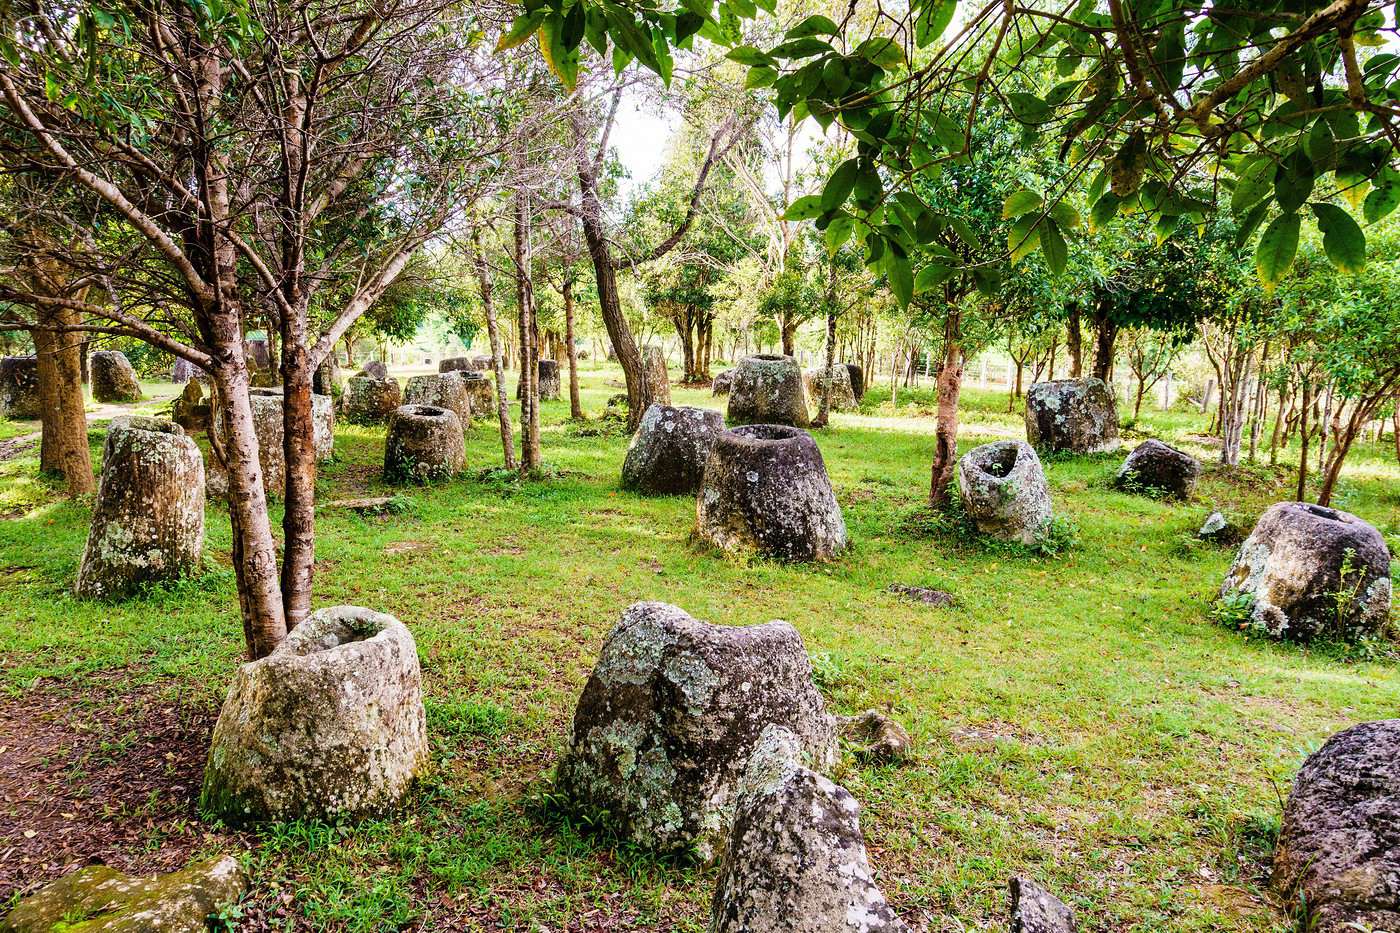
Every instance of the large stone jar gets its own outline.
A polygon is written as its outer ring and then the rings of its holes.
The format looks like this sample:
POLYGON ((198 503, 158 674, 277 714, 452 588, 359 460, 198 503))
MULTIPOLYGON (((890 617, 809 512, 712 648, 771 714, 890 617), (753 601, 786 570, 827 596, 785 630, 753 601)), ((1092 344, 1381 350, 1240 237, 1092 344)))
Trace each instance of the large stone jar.
POLYGON ((471 426, 471 408, 467 393, 466 383, 461 372, 450 371, 445 373, 414 376, 409 379, 405 388, 404 401, 406 405, 424 405, 449 409, 457 416, 464 431, 471 426))
MULTIPOLYGON (((844 366, 837 364, 833 368, 830 411, 850 411, 857 407, 856 399, 850 380, 850 371, 844 366)), ((827 380, 821 369, 812 369, 804 373, 805 388, 813 411, 819 411, 827 380)))
POLYGON ((497 406, 497 399, 492 376, 483 372, 472 370, 458 373, 463 382, 465 393, 467 397, 470 411, 473 415, 482 417, 495 413, 497 406))
POLYGON ((830 767, 835 757, 835 727, 814 684, 811 666, 800 636, 789 623, 777 621, 746 627, 718 626, 695 620, 676 606, 651 602, 630 606, 609 635, 577 705, 569 742, 557 772, 557 787, 574 808, 593 814, 604 812, 620 836, 649 849, 664 851, 694 850, 707 856, 720 846, 731 821, 736 786, 765 727, 775 723, 789 729, 817 767, 830 767))
POLYGON ((140 400, 142 396, 137 374, 124 353, 112 350, 104 350, 91 353, 89 360, 91 388, 94 400, 100 403, 126 403, 140 400))
POLYGON ((710 450, 697 503, 697 537, 725 551, 735 553, 750 553, 786 561, 818 560, 832 558, 847 547, 847 532, 842 513, 827 475, 820 450, 807 431, 783 425, 748 425, 720 433, 710 450))
POLYGON ((238 668, 213 733, 201 796, 201 808, 236 825, 268 820, 331 819, 383 812, 399 801, 430 762, 416 643, 407 628, 393 616, 349 605, 318 610, 292 630, 272 654, 238 668))
POLYGON ((402 394, 397 380, 391 377, 380 378, 369 375, 358 375, 349 378, 341 403, 347 421, 360 424, 379 424, 385 422, 396 408, 401 404, 402 394))
POLYGON ((42 413, 42 405, 40 397, 37 356, 12 356, 0 358, 0 418, 15 420, 38 419, 42 413))
MULTIPOLYGON (((249 399, 259 450, 258 454, 265 492, 270 496, 282 497, 286 478, 284 396, 282 388, 254 388, 249 389, 249 399)), ((325 462, 334 457, 334 402, 329 396, 312 394, 313 441, 318 461, 325 462)), ((213 424, 220 437, 227 439, 223 412, 216 409, 213 413, 213 424)), ((216 488, 226 488, 227 479, 221 468, 216 465, 210 468, 217 476, 216 488)))
MULTIPOLYGON (((548 359, 541 359, 537 361, 538 385, 538 395, 541 400, 558 400, 561 396, 561 385, 558 361, 548 359)), ((517 383, 516 397, 521 399, 523 391, 523 380, 517 383)))
POLYGON ((622 487, 653 495, 694 494, 700 487, 706 461, 716 438, 724 429, 723 416, 714 410, 653 404, 647 410, 629 446, 622 468, 622 487))
POLYGON ((727 416, 729 424, 761 423, 808 427, 810 421, 802 371, 795 360, 789 356, 757 355, 744 358, 735 369, 730 388, 727 416))
POLYGON ((866 380, 863 368, 859 364, 847 363, 845 365, 857 407, 865 395, 866 388, 866 380))
POLYGON ((1247 604, 1246 626, 1274 637, 1305 640, 1321 637, 1351 640, 1381 632, 1389 617, 1392 594, 1389 551, 1382 535, 1372 526, 1348 512, 1301 502, 1276 503, 1261 516, 1248 538, 1243 543, 1219 593, 1223 601, 1247 604))
POLYGON ((1141 490, 1152 494, 1184 500, 1191 498, 1201 472, 1201 465, 1195 458, 1176 448, 1155 439, 1149 439, 1132 450, 1115 476, 1115 486, 1131 491, 1141 490))
POLYGON ((142 584, 170 580, 197 572, 201 566, 204 537, 204 466, 198 447, 177 424, 152 418, 126 415, 112 420, 104 445, 101 474, 91 525, 75 588, 77 595, 90 598, 118 596, 142 584))
POLYGON ((1116 401, 1111 388, 1095 377, 1080 378, 1032 384, 1026 395, 1025 421, 1028 441, 1041 452, 1063 451, 1082 454, 1117 450, 1120 442, 1116 401))
POLYGON ((450 478, 461 472, 465 465, 465 450, 462 426, 455 413, 448 409, 424 405, 405 405, 397 409, 390 418, 385 445, 384 476, 387 482, 405 482, 426 483, 450 478))
POLYGON ((1002 540, 1033 544, 1039 541, 1052 519, 1052 506, 1047 482, 1038 456, 1030 445, 1019 441, 1001 441, 973 448, 958 461, 957 483, 964 508, 980 532, 1002 540))

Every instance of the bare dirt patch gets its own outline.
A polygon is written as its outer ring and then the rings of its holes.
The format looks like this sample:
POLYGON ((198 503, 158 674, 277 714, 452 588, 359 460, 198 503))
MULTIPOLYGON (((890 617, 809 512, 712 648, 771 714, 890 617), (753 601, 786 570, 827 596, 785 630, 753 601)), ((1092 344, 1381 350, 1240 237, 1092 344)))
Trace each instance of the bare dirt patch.
POLYGON ((0 903, 16 891, 25 893, 87 864, 107 864, 129 873, 146 874, 181 868, 195 849, 214 838, 196 818, 195 807, 215 711, 169 700, 152 686, 129 690, 100 688, 79 693, 41 688, 0 700, 0 903))

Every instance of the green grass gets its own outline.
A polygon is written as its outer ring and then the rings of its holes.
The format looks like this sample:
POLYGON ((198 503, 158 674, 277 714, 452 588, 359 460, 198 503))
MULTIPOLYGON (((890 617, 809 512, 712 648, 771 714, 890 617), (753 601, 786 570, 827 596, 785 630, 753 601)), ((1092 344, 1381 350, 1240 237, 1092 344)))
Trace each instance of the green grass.
MULTIPOLYGON (((1305 754, 1347 724, 1395 715, 1400 685, 1393 645, 1364 653, 1271 644, 1213 624, 1208 607, 1232 553, 1192 542, 1191 535, 1214 507, 1247 526, 1271 501, 1291 497, 1284 471, 1208 469, 1194 502, 1176 505, 1109 489, 1119 457, 1052 458, 1046 466, 1057 511, 1078 527, 1075 547, 1053 559, 993 548, 921 521, 933 436, 931 392, 901 391, 897 409, 877 385, 858 414, 840 415, 818 437, 855 545, 844 559, 821 567, 726 560, 689 544, 694 501, 635 497, 616 486, 626 438, 567 425, 567 403, 545 403, 547 480, 521 482, 490 475, 412 491, 404 513, 367 518, 332 510, 319 517, 317 604, 355 603, 394 613, 411 626, 420 647, 437 767, 433 778, 399 817, 344 827, 288 823, 258 835, 259 902, 288 891, 314 928, 386 930, 424 918, 428 928, 590 926, 704 929, 714 869, 664 863, 538 814, 531 797, 564 738, 575 700, 606 632, 630 602, 662 598, 706 620, 739 625, 786 618, 802 632, 831 705, 842 713, 889 707, 917 740, 916 759, 901 767, 843 764, 837 778, 858 797, 879 881, 902 912, 939 930, 1004 924, 1007 876, 1029 872, 1071 901, 1087 930, 1279 930, 1289 924, 1263 888, 1281 794, 1305 754), (952 610, 910 605, 885 592, 895 582, 949 589, 959 600, 952 610)), ((156 682, 210 707, 219 701, 241 648, 224 509, 210 506, 207 576, 119 604, 83 603, 67 595, 83 545, 90 503, 62 500, 26 457, 0 464, 0 601, 0 686, 16 694, 54 681, 80 691, 97 672, 121 671, 128 682, 156 682)), ((1353 456, 1337 500, 1400 543, 1400 468, 1385 447, 1362 447, 1353 456)), ((382 430, 340 426, 336 462, 322 471, 320 497, 381 494, 382 430)), ((1024 432, 1002 393, 966 392, 962 447, 1024 432)), ((1137 429, 1189 446, 1204 422, 1194 412, 1146 412, 1137 429)), ((501 460, 495 424, 479 421, 469 432, 469 465, 486 469, 501 460)), ((586 372, 584 406, 596 414, 616 389, 616 372, 586 372)), ((677 403, 713 404, 707 393, 675 390, 677 403)))

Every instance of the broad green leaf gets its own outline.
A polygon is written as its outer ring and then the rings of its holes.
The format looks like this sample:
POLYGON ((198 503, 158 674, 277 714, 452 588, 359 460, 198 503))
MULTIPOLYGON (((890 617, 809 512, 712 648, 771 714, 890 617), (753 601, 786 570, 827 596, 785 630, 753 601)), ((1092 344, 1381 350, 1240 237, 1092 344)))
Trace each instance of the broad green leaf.
POLYGON ((1053 219, 1047 218, 1042 221, 1040 236, 1040 243, 1047 266, 1052 274, 1057 277, 1063 274, 1067 268, 1068 254, 1068 249, 1059 225, 1053 219))
POLYGON ((512 49, 521 45, 538 30, 548 11, 544 8, 531 13, 523 14, 515 19, 509 31, 499 39, 496 48, 497 52, 512 49))
POLYGON ((744 85, 746 89, 753 89, 771 86, 777 79, 779 75, 776 69, 763 65, 749 67, 744 85))
POLYGON ((957 0, 929 0, 921 9, 915 23, 915 41, 918 48, 925 48, 939 39, 946 30, 954 16, 957 6, 957 0))
POLYGON ((1038 125, 1048 123, 1053 119, 1053 113, 1048 105, 1036 95, 1026 92, 1009 92, 1007 96, 1013 115, 1020 122, 1031 125, 1038 125))
POLYGON ((1011 219, 1022 215, 1030 211, 1039 209, 1043 203, 1042 195, 1028 189, 1023 189, 1013 193, 1006 198, 1003 205, 1002 219, 1011 219))
POLYGON ((932 263, 923 267, 915 278, 914 285, 914 294, 922 294, 940 285, 953 275, 954 269, 946 265, 932 263))
POLYGON ((1246 166, 1236 182, 1231 201, 1232 213, 1239 214, 1249 209, 1267 196, 1273 186, 1276 165, 1271 158, 1265 156, 1252 161, 1246 166))
POLYGON ((1255 252, 1256 268, 1262 282, 1270 289, 1280 281, 1294 260, 1298 246, 1300 226, 1300 218, 1296 211, 1280 215, 1271 222, 1261 237, 1255 252))
POLYGON ((809 195, 797 199, 789 206, 784 214, 783 219, 793 221, 801 221, 812 220, 824 213, 821 196, 809 195))
POLYGON ((810 16, 786 32, 785 39, 796 39, 822 35, 835 36, 840 32, 837 24, 827 17, 819 14, 810 16))
POLYGON ((1235 241, 1236 248, 1241 249, 1252 239, 1268 212, 1269 202, 1265 201, 1258 204, 1248 212, 1238 228, 1235 241))
POLYGON ((834 51, 832 47, 828 42, 812 37, 807 37, 786 41, 771 50, 771 55, 778 58, 791 59, 799 59, 834 51))
POLYGON ((767 66, 772 67, 776 61, 770 56, 751 46, 738 46, 727 53, 726 58, 741 64, 752 66, 767 66))
POLYGON ((886 273, 893 293, 902 306, 907 306, 912 299, 914 291, 914 282, 912 270, 908 259, 891 252, 885 264, 886 273))
POLYGON ((1043 223, 1038 223, 1041 219, 1037 213, 1023 216, 1013 224, 1008 235, 1008 248, 1010 255, 1010 260, 1013 264, 1019 261, 1035 249, 1039 244, 1043 223))
POLYGON ((1361 271, 1365 264, 1366 250, 1365 234, 1349 213, 1335 205, 1323 202, 1316 202, 1310 205, 1317 218, 1319 230, 1323 233, 1323 247, 1328 260, 1342 272, 1353 273, 1361 271))
POLYGON ((1363 216, 1368 223, 1374 223, 1394 211, 1400 204, 1400 174, 1388 165, 1381 169, 1373 181, 1374 189, 1366 196, 1363 206, 1363 216))
POLYGON ((1062 229, 1075 229, 1081 224, 1081 218, 1077 211, 1067 202, 1063 200, 1059 200, 1050 207, 1049 214, 1062 229))
POLYGON ((1287 156, 1277 170, 1274 179, 1274 191, 1280 207, 1285 213, 1294 212, 1304 204, 1312 194, 1315 182, 1315 168, 1300 146, 1287 156))
POLYGON ((1119 197, 1111 192, 1105 192, 1095 201, 1090 214, 1090 225, 1093 230, 1102 230, 1111 220, 1116 217, 1122 201, 1119 197))
POLYGON ((824 211, 831 211, 841 206, 853 190, 859 171, 859 159, 851 158, 841 163, 832 174, 824 187, 821 198, 821 205, 824 211))
POLYGON ((904 52, 898 43, 886 37, 875 37, 864 41, 855 50, 854 54, 871 62, 886 71, 892 71, 904 63, 904 52))
POLYGON ((1311 161, 1319 171, 1326 172, 1335 167, 1337 156, 1336 144, 1331 127, 1326 120, 1319 119, 1314 122, 1307 139, 1307 153, 1311 161))
POLYGON ((844 243, 848 241, 854 229, 854 217, 843 211, 834 216, 824 232, 824 238, 829 256, 834 256, 844 243))

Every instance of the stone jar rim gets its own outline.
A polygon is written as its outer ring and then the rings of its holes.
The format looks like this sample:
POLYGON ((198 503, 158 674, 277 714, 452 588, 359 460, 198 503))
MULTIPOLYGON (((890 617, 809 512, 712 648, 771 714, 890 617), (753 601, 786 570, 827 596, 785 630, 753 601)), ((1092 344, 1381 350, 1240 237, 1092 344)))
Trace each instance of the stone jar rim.
POLYGON ((774 424, 751 424, 738 426, 727 430, 725 434, 732 435, 735 442, 742 446, 761 447, 768 447, 800 443, 805 439, 810 439, 810 435, 803 429, 786 425, 774 424))

